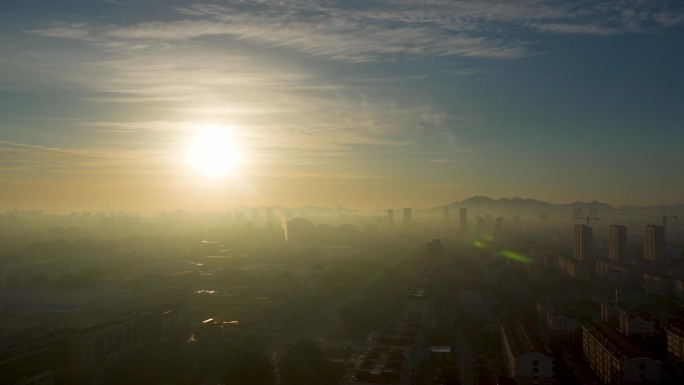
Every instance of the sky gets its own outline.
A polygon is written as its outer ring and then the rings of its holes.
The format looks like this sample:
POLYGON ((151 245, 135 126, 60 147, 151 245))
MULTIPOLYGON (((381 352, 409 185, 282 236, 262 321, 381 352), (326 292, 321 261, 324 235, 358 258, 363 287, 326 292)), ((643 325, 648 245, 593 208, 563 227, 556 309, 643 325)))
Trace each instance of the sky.
POLYGON ((119 209, 146 212, 174 210, 214 211, 249 206, 341 206, 368 209, 395 207, 432 207, 478 195, 533 198, 558 203, 598 200, 619 206, 684 203, 684 150, 684 2, 638 0, 600 1, 489 0, 477 1, 414 0, 350 1, 271 0, 204 2, 182 1, 2 0, 0 12, 0 211, 15 208, 54 211, 119 209), (204 174, 188 163, 188 152, 199 132, 210 127, 227 131, 240 159, 231 172, 219 177, 204 174))

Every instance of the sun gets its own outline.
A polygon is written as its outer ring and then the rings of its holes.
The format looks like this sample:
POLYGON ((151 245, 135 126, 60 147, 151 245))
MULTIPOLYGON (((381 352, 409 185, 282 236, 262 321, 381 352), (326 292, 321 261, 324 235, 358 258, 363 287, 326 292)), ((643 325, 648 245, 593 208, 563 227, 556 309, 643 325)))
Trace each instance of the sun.
POLYGON ((235 172, 235 168, 241 159, 237 146, 233 138, 231 130, 225 127, 211 126, 206 126, 199 130, 189 147, 187 157, 187 161, 201 173, 208 176, 215 177, 225 176, 235 172))

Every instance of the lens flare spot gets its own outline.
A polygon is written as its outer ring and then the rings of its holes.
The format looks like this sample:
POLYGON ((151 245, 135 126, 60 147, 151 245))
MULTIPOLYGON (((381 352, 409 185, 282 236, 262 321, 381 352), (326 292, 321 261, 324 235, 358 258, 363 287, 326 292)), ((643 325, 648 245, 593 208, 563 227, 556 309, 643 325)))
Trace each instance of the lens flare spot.
POLYGON ((510 250, 501 250, 500 254, 505 257, 526 264, 531 263, 532 259, 528 257, 510 250))

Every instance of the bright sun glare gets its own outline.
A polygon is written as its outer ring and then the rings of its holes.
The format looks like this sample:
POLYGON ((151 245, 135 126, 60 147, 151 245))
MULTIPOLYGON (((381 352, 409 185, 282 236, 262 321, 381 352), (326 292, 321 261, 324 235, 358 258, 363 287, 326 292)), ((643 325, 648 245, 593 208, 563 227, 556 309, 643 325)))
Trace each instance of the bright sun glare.
POLYGON ((240 155, 235 142, 232 137, 230 129, 224 127, 208 126, 200 130, 189 147, 187 161, 203 174, 214 177, 225 176, 234 172, 236 166, 240 160, 240 155))

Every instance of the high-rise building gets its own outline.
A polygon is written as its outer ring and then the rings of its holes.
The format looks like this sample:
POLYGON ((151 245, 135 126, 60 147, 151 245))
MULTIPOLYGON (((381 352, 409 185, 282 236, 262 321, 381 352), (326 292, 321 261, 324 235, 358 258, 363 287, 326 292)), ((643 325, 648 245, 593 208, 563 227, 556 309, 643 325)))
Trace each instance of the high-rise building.
POLYGON ((627 230, 625 226, 617 225, 610 225, 609 244, 609 259, 616 261, 623 261, 626 255, 627 241, 627 230))
POLYGON ((590 226, 581 224, 577 224, 574 228, 574 242, 573 255, 574 259, 582 261, 583 260, 588 260, 592 258, 593 231, 590 226))
POLYGON ((388 209, 387 212, 387 224, 391 226, 392 225, 394 224, 394 210, 392 209, 388 209))
POLYGON ((662 262, 665 258, 665 229, 663 226, 655 225, 645 225, 644 242, 644 259, 648 261, 655 261, 662 262))
POLYGON ((503 217, 497 217, 495 223, 495 230, 493 230, 497 233, 501 233, 503 230, 503 217))
POLYGON ((444 223, 449 223, 450 221, 450 213, 448 205, 443 208, 443 219, 444 223))
POLYGON ((404 216, 403 221, 404 219, 404 225, 410 225, 412 222, 412 208, 404 208, 404 216))
POLYGON ((468 227, 467 208, 460 208, 459 211, 460 231, 464 233, 467 232, 468 227))
POLYGON ((482 217, 478 215, 477 217, 476 215, 477 231, 482 232, 486 231, 485 230, 485 218, 482 217))
POLYGON ((572 217, 575 219, 581 219, 585 218, 584 210, 581 208, 576 208, 572 209, 572 217))
POLYGON ((433 259, 437 259, 441 257, 442 253, 442 244, 440 239, 435 239, 426 244, 426 251, 427 257, 433 259))

